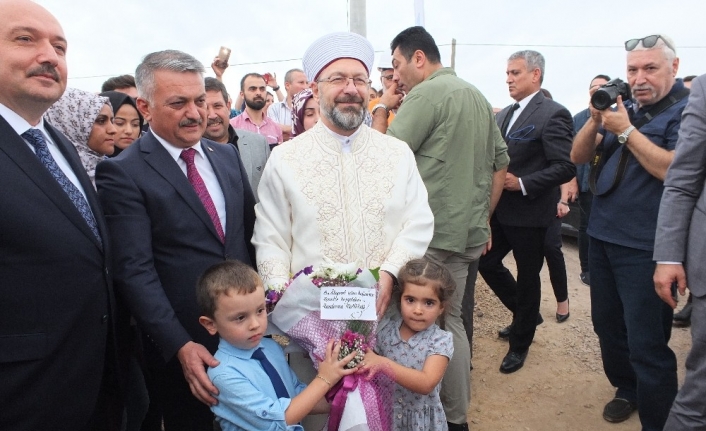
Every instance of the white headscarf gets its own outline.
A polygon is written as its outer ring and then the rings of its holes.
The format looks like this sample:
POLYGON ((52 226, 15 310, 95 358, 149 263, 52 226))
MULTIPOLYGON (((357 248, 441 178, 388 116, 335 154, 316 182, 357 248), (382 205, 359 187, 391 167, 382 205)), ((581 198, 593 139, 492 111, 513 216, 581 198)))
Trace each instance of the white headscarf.
POLYGON ((95 170, 98 163, 106 157, 96 152, 88 147, 88 141, 96 119, 104 105, 111 106, 109 98, 74 88, 67 88, 62 97, 49 108, 45 114, 44 119, 67 137, 76 148, 82 163, 92 182, 94 182, 95 170))

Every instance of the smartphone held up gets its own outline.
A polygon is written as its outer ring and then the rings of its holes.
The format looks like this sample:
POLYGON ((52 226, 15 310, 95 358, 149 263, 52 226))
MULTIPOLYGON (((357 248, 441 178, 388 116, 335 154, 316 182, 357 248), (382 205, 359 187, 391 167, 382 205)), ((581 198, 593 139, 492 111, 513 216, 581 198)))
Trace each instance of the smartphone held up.
POLYGON ((223 68, 227 68, 229 59, 231 53, 231 49, 226 47, 221 46, 217 57, 217 62, 219 67, 223 68))

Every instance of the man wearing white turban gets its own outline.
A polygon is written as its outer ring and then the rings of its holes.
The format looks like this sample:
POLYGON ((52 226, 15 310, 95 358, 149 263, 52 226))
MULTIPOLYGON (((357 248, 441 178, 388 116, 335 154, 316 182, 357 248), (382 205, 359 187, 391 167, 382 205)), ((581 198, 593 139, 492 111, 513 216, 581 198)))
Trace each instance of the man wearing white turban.
MULTIPOLYGON (((413 153, 404 142, 376 131, 363 124, 368 102, 369 75, 374 59, 374 49, 368 40, 354 33, 334 33, 320 38, 309 47, 303 58, 303 66, 313 92, 320 104, 320 121, 311 129, 273 150, 262 177, 259 188, 260 203, 256 207, 256 221, 253 239, 257 255, 258 269, 266 284, 284 283, 293 274, 307 266, 319 266, 326 258, 336 262, 359 262, 370 268, 380 267, 380 288, 377 300, 377 315, 382 316, 388 306, 394 281, 400 268, 407 261, 424 255, 433 233, 433 216, 428 203, 427 192, 417 169, 413 153)), ((315 375, 311 362, 303 366, 296 363, 304 360, 301 354, 290 355, 290 363, 303 382, 309 382, 315 375)))

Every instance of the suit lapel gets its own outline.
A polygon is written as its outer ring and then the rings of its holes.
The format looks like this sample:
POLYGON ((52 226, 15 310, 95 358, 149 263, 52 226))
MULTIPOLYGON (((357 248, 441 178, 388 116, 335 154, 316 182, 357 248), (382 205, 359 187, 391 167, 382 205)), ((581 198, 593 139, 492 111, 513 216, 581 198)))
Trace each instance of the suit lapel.
POLYGON ((239 153, 241 160, 249 178, 252 178, 252 174, 254 167, 253 165, 252 167, 253 159, 251 156, 252 147, 249 145, 248 140, 245 136, 238 135, 238 143, 239 153))
POLYGON ((526 122, 539 107, 544 100, 544 96, 541 91, 531 99, 526 107, 522 111, 520 115, 514 123, 508 132, 508 137, 514 132, 524 127, 526 122))
MULTIPOLYGON (((66 193, 25 142, 0 115, 0 134, 3 138, 3 143, 0 148, 16 165, 25 172, 28 179, 32 181, 65 216, 100 249, 100 245, 94 235, 76 207, 66 193)), ((45 121, 45 127, 75 173, 85 193, 96 220, 101 219, 99 223, 99 231, 104 239, 106 234, 105 227, 102 222, 102 215, 100 207, 95 199, 93 187, 82 166, 73 145, 64 138, 49 125, 45 121)))
MULTIPOLYGON (((177 163, 152 133, 147 133, 140 141, 141 150, 144 155, 145 162, 170 183, 185 202, 194 212, 216 238, 219 238, 211 219, 201 201, 186 176, 177 163)), ((209 151, 204 148, 205 152, 209 151)))
MULTIPOLYGON (((203 141, 202 139, 201 143, 207 158, 213 169, 224 196, 226 211, 226 227, 225 232, 226 244, 229 238, 233 238, 232 231, 235 227, 235 223, 232 222, 234 214, 237 214, 236 199, 232 185, 228 178, 230 178, 228 172, 233 168, 228 166, 226 161, 219 157, 214 157, 212 145, 222 145, 203 141)), ((235 151, 234 147, 229 145, 223 148, 235 151)), ((242 140, 238 139, 238 147, 241 148, 242 140)), ((214 228, 213 232, 217 235, 214 228)))
MULTIPOLYGON (((88 203, 94 216, 101 238, 105 241, 108 235, 107 227, 104 223, 102 209, 98 201, 94 186, 87 174, 73 145, 50 125, 45 122, 45 127, 75 173, 84 191, 88 203)), ((96 246, 101 248, 101 244, 98 241, 88 225, 79 213, 80 218, 85 222, 81 223, 82 231, 89 236, 96 246)))

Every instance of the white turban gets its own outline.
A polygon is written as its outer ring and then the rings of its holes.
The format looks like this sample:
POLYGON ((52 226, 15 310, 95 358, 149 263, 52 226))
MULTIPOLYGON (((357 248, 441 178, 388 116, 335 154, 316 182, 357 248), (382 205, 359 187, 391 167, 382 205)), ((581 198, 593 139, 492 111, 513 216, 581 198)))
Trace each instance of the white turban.
POLYGON ((339 59, 350 58, 360 61, 365 67, 369 74, 374 64, 374 49, 371 43, 364 37, 355 33, 349 32, 339 32, 326 35, 316 40, 306 51, 303 58, 303 68, 307 77, 308 81, 312 82, 316 80, 321 71, 333 62, 339 59))

